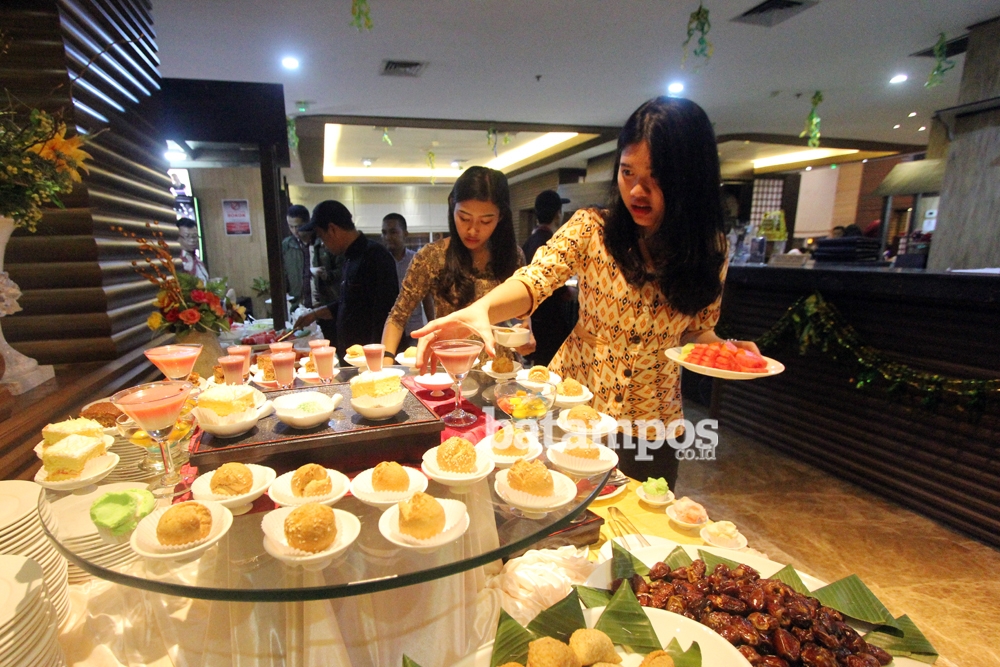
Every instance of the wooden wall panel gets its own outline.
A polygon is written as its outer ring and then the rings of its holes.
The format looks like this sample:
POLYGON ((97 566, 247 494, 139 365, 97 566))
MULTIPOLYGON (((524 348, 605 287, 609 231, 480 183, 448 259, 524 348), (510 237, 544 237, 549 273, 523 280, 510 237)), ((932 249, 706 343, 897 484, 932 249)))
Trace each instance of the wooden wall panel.
POLYGON ((866 164, 859 162, 839 165, 837 170, 838 174, 837 188, 834 203, 831 227, 842 226, 847 226, 854 223, 857 217, 858 205, 861 188, 863 171, 866 164))
POLYGON ((547 189, 557 189, 559 185, 559 174, 557 170, 552 171, 510 185, 511 207, 513 213, 515 228, 515 234, 518 245, 522 245, 527 239, 535 225, 534 206, 535 199, 540 192, 547 189))
MULTIPOLYGON (((137 246, 111 228, 121 226, 142 233, 148 221, 172 222, 174 218, 162 142, 158 135, 155 97, 159 88, 158 62, 149 0, 41 0, 30 3, 14 3, 0 7, 0 22, 11 42, 8 56, 0 61, 4 85, 24 103, 60 114, 70 128, 93 137, 86 147, 93 157, 82 183, 63 199, 66 209, 47 209, 35 235, 17 232, 7 248, 6 269, 23 290, 22 312, 4 319, 4 333, 13 346, 45 363, 113 359, 150 341, 150 333, 143 325, 156 289, 133 271, 130 262, 139 258, 137 246)), ((176 229, 171 223, 163 228, 176 251, 176 229)))

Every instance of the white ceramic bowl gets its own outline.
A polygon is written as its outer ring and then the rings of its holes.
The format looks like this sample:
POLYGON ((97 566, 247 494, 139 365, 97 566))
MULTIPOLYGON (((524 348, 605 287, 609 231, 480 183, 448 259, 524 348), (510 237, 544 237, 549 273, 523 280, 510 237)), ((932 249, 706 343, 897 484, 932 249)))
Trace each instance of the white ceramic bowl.
POLYGON ((342 399, 342 396, 338 394, 332 397, 320 392, 309 391, 281 395, 272 401, 276 415, 281 422, 293 428, 300 429, 308 429, 313 428, 328 421, 342 399), (322 411, 311 413, 302 412, 297 407, 308 402, 315 402, 322 407, 322 411))
POLYGON ((578 446, 582 443, 575 442, 571 437, 548 447, 547 455, 552 464, 562 471, 575 476, 592 476, 609 471, 618 465, 619 457, 615 451, 607 447, 594 443, 599 455, 598 459, 585 459, 567 454, 566 449, 578 446))
POLYGON ((507 373, 500 373, 493 370, 493 360, 489 360, 483 367, 482 370, 489 376, 498 380, 507 380, 515 378, 522 369, 524 367, 518 362, 512 362, 512 371, 507 373))
POLYGON ((396 361, 399 365, 409 368, 414 368, 416 364, 416 357, 406 357, 402 351, 394 357, 396 361))
POLYGON ((544 498, 511 489, 506 480, 509 470, 502 470, 497 473, 494 483, 494 490, 502 500, 523 513, 525 517, 530 519, 539 518, 550 512, 561 508, 573 502, 577 495, 577 487, 573 480, 557 471, 550 470, 554 484, 554 494, 550 497, 544 498))
POLYGON ((400 412, 408 394, 408 390, 404 387, 391 394, 376 398, 365 396, 357 398, 352 397, 350 403, 355 412, 367 419, 374 421, 390 419, 400 412))
POLYGON ((284 506, 295 506, 313 502, 332 506, 346 495, 350 485, 349 479, 343 474, 338 471, 327 468, 327 473, 331 482, 331 492, 323 496, 310 496, 300 497, 293 494, 291 486, 291 481, 295 471, 290 471, 277 477, 268 489, 269 496, 276 504, 284 506))
POLYGON ((217 495, 211 491, 211 481, 216 471, 211 471, 197 477, 192 484, 192 492, 194 499, 200 501, 207 500, 214 501, 230 509, 234 515, 242 515, 251 509, 253 502, 265 493, 276 478, 276 471, 270 467, 253 464, 246 464, 253 476, 253 483, 250 491, 244 494, 232 496, 217 495))
POLYGON ((455 473, 442 470, 438 467, 436 458, 438 447, 433 447, 425 452, 422 458, 421 470, 431 479, 443 485, 451 487, 454 493, 465 493, 476 483, 486 478, 495 468, 495 464, 491 457, 476 449, 476 469, 470 473, 455 473))
POLYGON ((504 327, 494 326, 493 331, 494 338, 498 344, 511 348, 523 346, 529 342, 531 333, 527 328, 519 326, 504 327))
POLYGON ((259 419, 263 418, 271 414, 274 408, 271 401, 265 401, 252 416, 237 422, 225 424, 211 424, 200 418, 200 412, 202 408, 195 408, 192 412, 198 420, 199 426, 206 432, 221 438, 232 438, 244 435, 255 427, 259 419))
POLYGON ((665 499, 659 500, 653 500, 648 497, 641 484, 636 490, 636 494, 642 502, 653 507, 663 507, 669 505, 674 502, 675 498, 674 493, 668 489, 665 499))
POLYGON ((564 432, 571 433, 584 434, 593 437, 591 438, 607 435, 616 431, 618 427, 617 421, 612 417, 604 413, 599 413, 601 420, 595 425, 589 426, 583 424, 576 420, 572 421, 568 420, 569 409, 564 409, 559 414, 557 420, 557 424, 564 432))
POLYGON ((439 372, 432 374, 424 374, 416 376, 413 380, 416 384, 424 389, 434 392, 441 392, 452 387, 455 383, 447 373, 439 372))
POLYGON ((493 440, 495 433, 486 436, 475 445, 477 451, 480 455, 488 457, 493 460, 496 468, 501 469, 509 468, 518 460, 532 461, 542 454, 543 448, 541 444, 533 434, 528 433, 528 447, 524 454, 516 456, 506 456, 497 454, 493 450, 494 441, 493 440))
POLYGON ((579 396, 568 396, 558 393, 558 386, 554 403, 557 408, 571 408, 580 405, 584 405, 589 403, 593 399, 594 395, 587 387, 583 387, 583 393, 579 396))
POLYGON ((315 553, 303 554, 289 546, 284 534, 284 521, 296 507, 281 507, 265 514, 261 524, 264 534, 263 545, 268 554, 287 565, 300 566, 307 570, 313 571, 325 569, 337 557, 346 551, 359 535, 361 528, 360 520, 352 514, 343 510, 333 509, 337 532, 333 544, 326 549, 315 553))
POLYGON ((360 368, 367 368, 367 364, 366 359, 364 355, 358 356, 345 356, 344 359, 346 362, 352 366, 360 368))
POLYGON ((188 561, 200 556, 220 540, 232 526, 233 516, 229 509, 216 502, 210 501, 194 501, 202 504, 210 510, 212 517, 212 524, 209 535, 205 540, 195 543, 192 547, 184 549, 169 548, 159 544, 156 535, 156 528, 160 518, 170 507, 158 508, 141 520, 130 539, 130 546, 135 553, 148 559, 167 561, 188 561))
POLYGON ((699 530, 708 523, 708 519, 699 523, 690 523, 679 520, 676 516, 676 505, 671 505, 666 508, 665 512, 672 523, 684 530, 692 531, 699 530))
POLYGON ((732 549, 739 550, 747 547, 748 543, 747 539, 743 534, 738 532, 736 543, 724 543, 712 537, 708 524, 700 529, 699 536, 708 544, 720 548, 732 549))
POLYGON ((96 483, 108 476, 115 468, 120 460, 119 454, 109 452, 101 456, 87 461, 81 474, 78 478, 56 481, 49 481, 47 472, 44 467, 39 469, 34 477, 35 482, 48 489, 58 491, 66 491, 79 489, 96 483))
POLYGON ((536 388, 541 385, 548 384, 556 385, 562 381, 562 377, 556 373, 549 371, 549 376, 548 380, 542 381, 532 380, 528 378, 531 368, 522 368, 515 376, 517 380, 526 386, 536 388))
POLYGON ((417 540, 403 534, 399 531, 399 511, 398 503, 387 509, 381 516, 379 520, 379 530, 385 539, 397 546, 406 549, 413 550, 419 553, 429 553, 460 538, 467 530, 470 524, 470 519, 465 504, 460 501, 451 499, 437 499, 445 509, 446 521, 445 529, 440 534, 425 540, 417 540))
POLYGON ((420 471, 408 466, 402 466, 409 478, 409 488, 404 492, 377 492, 373 489, 371 480, 374 468, 367 469, 357 474, 351 482, 350 489, 353 496, 362 503, 384 510, 410 497, 416 493, 426 491, 428 484, 428 478, 420 471))

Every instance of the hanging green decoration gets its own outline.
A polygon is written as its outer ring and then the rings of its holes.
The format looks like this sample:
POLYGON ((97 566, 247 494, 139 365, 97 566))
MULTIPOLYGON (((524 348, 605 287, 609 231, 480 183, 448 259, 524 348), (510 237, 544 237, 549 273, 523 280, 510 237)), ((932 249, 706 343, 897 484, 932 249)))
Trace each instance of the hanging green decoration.
POLYGON ((681 65, 683 68, 688 57, 688 45, 697 33, 697 45, 690 54, 697 58, 704 58, 704 65, 709 61, 714 51, 714 45, 706 39, 711 27, 709 16, 709 10, 705 8, 703 4, 699 4, 699 8, 690 15, 687 27, 687 38, 682 44, 684 52, 681 65))
POLYGON ((491 147, 492 150, 495 157, 497 157, 498 153, 497 149, 498 139, 498 131, 494 128, 490 128, 487 132, 487 146, 491 147))
POLYGON ((352 20, 350 24, 360 32, 364 30, 371 31, 373 27, 373 23, 370 14, 370 8, 368 0, 352 0, 351 12, 352 14, 352 20))
POLYGON ((503 138, 502 142, 504 145, 508 145, 511 141, 511 137, 509 133, 505 132, 503 138))
POLYGON ((947 42, 945 33, 941 32, 933 49, 933 53, 935 58, 935 65, 925 85, 928 89, 941 84, 944 78, 944 74, 955 67, 955 62, 947 58, 946 53, 947 42))
POLYGON ((382 141, 391 147, 393 145, 388 133, 388 127, 383 127, 382 141))
POLYGON ((292 151, 296 151, 299 145, 299 139, 296 128, 296 119, 290 116, 286 118, 287 134, 288 146, 292 151))
POLYGON ((811 101, 812 105, 810 112, 807 117, 804 130, 800 133, 799 137, 809 137, 807 144, 810 148, 818 148, 820 144, 820 118, 817 113, 818 106, 823 100, 822 92, 817 90, 814 94, 811 101))
POLYGON ((433 170, 435 170, 435 152, 428 150, 426 156, 426 160, 429 167, 432 171, 430 181, 433 186, 435 183, 435 177, 433 174, 433 170))

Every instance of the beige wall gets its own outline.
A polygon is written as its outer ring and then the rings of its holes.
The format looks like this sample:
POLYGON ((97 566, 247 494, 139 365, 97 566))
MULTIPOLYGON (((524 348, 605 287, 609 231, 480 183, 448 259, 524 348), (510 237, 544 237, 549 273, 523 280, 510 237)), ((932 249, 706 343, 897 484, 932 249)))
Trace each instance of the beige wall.
POLYGON ((383 216, 391 212, 401 213, 406 219, 409 232, 446 232, 448 228, 447 213, 447 198, 452 185, 311 185, 301 186, 289 185, 289 193, 293 204, 301 204, 312 210, 319 202, 330 199, 341 202, 351 211, 355 224, 361 231, 380 234, 383 216))
POLYGON ((837 170, 837 184, 832 216, 831 227, 852 225, 856 220, 865 164, 860 162, 854 162, 840 165, 837 170))
MULTIPOLYGON (((206 263, 211 277, 227 277, 231 288, 235 290, 239 297, 254 297, 251 285, 254 278, 269 276, 265 236, 260 170, 256 168, 203 168, 190 170, 192 190, 199 204, 206 263), (251 234, 246 236, 227 236, 223 222, 222 199, 249 199, 251 218, 251 234)), ((258 317, 262 316, 261 304, 256 299, 254 312, 258 317)))
POLYGON ((802 173, 798 202, 796 213, 794 234, 796 238, 803 238, 828 235, 832 225, 834 204, 837 193, 838 169, 821 168, 802 173))

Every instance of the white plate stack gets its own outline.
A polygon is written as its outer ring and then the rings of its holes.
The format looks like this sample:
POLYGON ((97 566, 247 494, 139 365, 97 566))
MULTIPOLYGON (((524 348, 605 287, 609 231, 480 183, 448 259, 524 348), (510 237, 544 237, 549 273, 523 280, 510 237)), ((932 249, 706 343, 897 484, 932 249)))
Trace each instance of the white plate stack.
POLYGON ((146 455, 146 450, 130 443, 120 436, 116 436, 114 444, 108 450, 120 456, 120 461, 113 471, 101 481, 111 482, 150 481, 163 473, 150 472, 141 470, 137 467, 144 459, 146 455))
MULTIPOLYGON (((68 593, 68 562, 56 549, 44 533, 38 502, 43 490, 37 483, 18 480, 1 480, 0 485, 0 554, 17 555, 32 559, 43 569, 44 582, 48 597, 56 611, 59 626, 67 619, 70 611, 68 593)), ((47 504, 43 504, 41 510, 45 515, 44 519, 50 527, 55 524, 47 504)))
POLYGON ((57 640, 59 623, 51 603, 46 593, 42 568, 33 560, 20 556, 0 555, 0 655, 5 666, 18 667, 52 667, 65 665, 65 659, 57 640))
MULTIPOLYGON (((111 567, 125 564, 138 559, 137 555, 132 551, 126 538, 122 544, 108 544, 102 540, 90 518, 89 510, 95 500, 106 493, 146 488, 145 484, 134 482, 120 482, 109 484, 102 484, 93 491, 85 494, 70 494, 51 502, 53 513, 59 517, 58 532, 60 542, 81 558, 100 567, 111 567)), ((91 579, 92 575, 69 562, 68 578, 70 584, 83 583, 91 579)))

